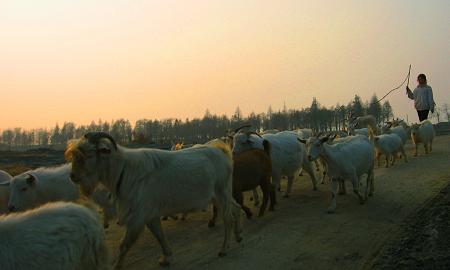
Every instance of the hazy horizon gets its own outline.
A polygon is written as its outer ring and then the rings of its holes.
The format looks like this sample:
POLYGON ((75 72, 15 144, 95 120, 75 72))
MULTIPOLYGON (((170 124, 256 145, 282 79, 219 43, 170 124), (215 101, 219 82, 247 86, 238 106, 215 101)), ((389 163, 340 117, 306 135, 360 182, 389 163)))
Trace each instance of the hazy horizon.
MULTIPOLYGON (((202 117, 207 109, 213 114, 232 115, 238 105, 245 116, 252 112, 266 112, 270 104, 275 112, 286 104, 287 108, 309 107, 314 96, 326 107, 347 103, 357 94, 367 101, 375 92, 379 98, 404 80, 409 64, 412 65, 410 88, 415 87, 417 74, 427 74, 437 104, 450 103, 450 60, 450 1, 440 0, 428 2, 418 1, 278 1, 148 1, 30 1, 0 1, 0 24, 2 28, 2 41, 0 45, 0 85, 2 100, 2 111, 0 115, 0 129, 22 127, 27 129, 53 126, 68 121, 86 125, 92 121, 125 118, 133 124, 138 119, 192 118, 202 117)), ((387 97, 396 116, 417 120, 412 101, 408 100, 403 87, 387 97)))

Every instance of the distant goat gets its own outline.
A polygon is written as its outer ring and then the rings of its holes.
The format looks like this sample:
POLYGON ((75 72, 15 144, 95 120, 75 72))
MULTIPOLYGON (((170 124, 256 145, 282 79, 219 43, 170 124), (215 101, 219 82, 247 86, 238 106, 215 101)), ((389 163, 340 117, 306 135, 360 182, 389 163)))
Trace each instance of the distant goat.
POLYGON ((350 112, 348 122, 348 129, 349 135, 355 135, 358 133, 355 133, 355 129, 359 129, 366 128, 370 127, 375 134, 378 134, 378 128, 376 119, 373 115, 369 115, 356 117, 353 114, 353 112, 350 112))
POLYGON ((415 147, 414 157, 418 155, 418 147, 419 143, 423 143, 424 145, 425 152, 426 154, 432 151, 432 145, 435 135, 435 133, 434 128, 432 124, 429 120, 425 120, 421 122, 422 123, 412 125, 411 130, 411 137, 415 147))
MULTIPOLYGON (((378 163, 378 166, 381 166, 380 160, 380 156, 383 154, 386 158, 386 163, 385 167, 388 168, 391 161, 391 165, 394 165, 396 159, 397 153, 401 153, 405 162, 408 162, 406 154, 404 150, 403 143, 400 137, 396 134, 382 134, 374 138, 374 143, 376 151, 376 155, 378 163)), ((399 127, 402 129, 404 127, 399 127)))

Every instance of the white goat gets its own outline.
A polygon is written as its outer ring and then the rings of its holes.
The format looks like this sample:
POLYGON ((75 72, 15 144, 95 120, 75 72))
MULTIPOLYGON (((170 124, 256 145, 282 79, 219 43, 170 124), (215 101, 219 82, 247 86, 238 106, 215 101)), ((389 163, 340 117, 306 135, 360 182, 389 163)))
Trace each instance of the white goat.
MULTIPOLYGON (((328 134, 329 136, 336 135, 336 138, 332 140, 328 140, 327 143, 330 144, 335 144, 348 141, 353 139, 355 137, 353 136, 349 136, 345 133, 344 137, 337 137, 340 136, 339 132, 335 133, 332 133, 328 134)), ((322 165, 323 170, 322 174, 322 178, 320 184, 325 184, 325 179, 328 174, 327 173, 327 164, 325 160, 319 156, 318 157, 318 158, 314 160, 317 163, 323 164, 322 165)), ((343 181, 339 181, 339 193, 341 194, 345 194, 346 192, 345 184, 343 181)), ((312 137, 307 140, 301 139, 301 142, 305 143, 307 147, 308 152, 312 142, 316 138, 312 137)), ((358 136, 363 136, 361 135, 355 135, 358 136)))
MULTIPOLYGON (((389 167, 390 160, 392 160, 390 165, 394 165, 396 158, 397 153, 401 153, 405 162, 408 162, 406 154, 404 150, 403 143, 402 139, 396 134, 382 134, 374 138, 374 143, 376 151, 376 156, 379 168, 381 165, 380 160, 381 154, 385 155, 386 159, 386 168, 389 167)), ((400 127, 402 129, 404 128, 400 127)))
POLYGON ((331 179, 332 202, 328 210, 329 214, 335 212, 336 206, 336 198, 337 186, 340 179, 349 179, 352 183, 354 192, 358 197, 361 204, 365 203, 365 198, 372 195, 374 190, 373 178, 374 156, 373 135, 370 133, 370 139, 363 136, 355 136, 347 141, 335 144, 328 144, 329 136, 322 138, 312 138, 308 159, 313 160, 320 157, 326 162, 328 173, 331 179), (360 182, 360 178, 363 174, 367 174, 367 181, 365 197, 361 196, 359 190, 360 182), (370 185, 370 194, 369 192, 370 185))
POLYGON ((313 131, 312 129, 302 128, 303 129, 298 129, 294 130, 299 136, 299 138, 307 140, 308 139, 313 136, 313 131))
POLYGON ((435 132, 434 128, 432 124, 429 120, 425 120, 418 124, 413 124, 411 128, 411 137, 413 142, 415 146, 415 151, 414 156, 418 156, 418 146, 419 142, 424 144, 425 152, 426 154, 432 151, 432 144, 435 136, 435 132))
MULTIPOLYGON (((296 132, 298 136, 299 139, 304 140, 308 140, 311 136, 312 138, 313 133, 312 129, 303 128, 301 129, 295 129, 294 132, 296 132)), ((316 166, 316 171, 320 171, 319 165, 320 166, 318 159, 314 161, 316 166)), ((301 168, 299 172, 299 175, 302 176, 303 174, 303 169, 301 168)))
POLYGON ((7 212, 7 208, 9 197, 9 182, 12 177, 11 175, 6 172, 2 170, 0 170, 0 215, 7 212))
POLYGON ((22 213, 16 213, 0 216, 0 269, 7 269, 22 270, 37 269, 56 270, 60 269, 83 270, 91 270, 110 269, 109 257, 103 229, 99 222, 98 214, 83 206, 72 203, 59 202, 47 204, 36 209, 22 213))
POLYGON ((272 181, 276 188, 279 188, 280 184, 280 180, 282 176, 287 176, 288 180, 287 189, 283 197, 288 197, 291 191, 293 180, 301 168, 303 168, 307 171, 311 178, 314 190, 317 190, 316 181, 316 177, 311 162, 308 161, 307 156, 306 146, 299 141, 298 134, 293 131, 284 131, 276 134, 266 134, 262 136, 252 132, 240 132, 235 134, 234 139, 233 153, 241 153, 250 149, 264 149, 263 144, 264 139, 270 142, 272 149, 271 155, 272 167, 272 181))
MULTIPOLYGON (((12 212, 19 211, 23 211, 34 208, 49 202, 62 201, 75 201, 80 198, 79 187, 70 181, 70 177, 71 163, 56 167, 44 167, 28 171, 14 177, 9 181, 10 189, 10 193, 8 205, 8 209, 12 212)), ((93 200, 103 209, 104 215, 104 226, 108 228, 108 221, 114 217, 115 207, 108 199, 109 193, 104 189, 99 188, 94 193, 93 200)))
POLYGON ((232 198, 232 160, 230 148, 224 142, 214 141, 209 144, 176 151, 167 151, 155 149, 131 149, 116 145, 114 140, 109 134, 102 132, 87 133, 82 139, 71 141, 66 151, 66 157, 72 160, 72 166, 71 179, 80 185, 82 192, 89 196, 100 182, 114 195, 118 205, 118 211, 119 225, 125 225, 127 229, 119 250, 116 263, 116 269, 121 267, 125 256, 146 225, 158 241, 161 246, 163 254, 159 262, 163 266, 169 265, 172 253, 167 243, 161 227, 160 217, 205 209, 211 201, 221 212, 225 226, 224 242, 218 256, 225 256, 229 243, 229 239, 233 226, 236 240, 241 242, 239 221, 241 208, 232 198))
POLYGON ((399 136, 401 138, 403 146, 407 141, 408 137, 407 129, 406 131, 403 125, 396 126, 394 127, 391 123, 387 123, 384 127, 383 125, 382 132, 384 134, 395 134, 399 136))
POLYGON ((353 135, 358 134, 354 132, 355 129, 359 129, 366 128, 370 127, 375 134, 378 134, 378 129, 375 117, 373 115, 369 115, 357 117, 353 117, 353 113, 350 113, 348 123, 348 129, 349 135, 353 135))

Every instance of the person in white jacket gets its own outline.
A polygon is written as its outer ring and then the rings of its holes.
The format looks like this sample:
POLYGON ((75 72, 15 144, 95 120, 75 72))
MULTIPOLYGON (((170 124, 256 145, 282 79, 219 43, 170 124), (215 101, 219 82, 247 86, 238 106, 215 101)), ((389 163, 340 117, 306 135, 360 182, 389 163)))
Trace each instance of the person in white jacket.
POLYGON ((417 111, 420 122, 424 120, 428 119, 429 110, 434 114, 435 105, 435 101, 434 103, 432 88, 427 84, 427 80, 425 74, 419 74, 417 79, 418 85, 412 92, 407 85, 406 89, 408 97, 414 101, 415 108, 417 111))

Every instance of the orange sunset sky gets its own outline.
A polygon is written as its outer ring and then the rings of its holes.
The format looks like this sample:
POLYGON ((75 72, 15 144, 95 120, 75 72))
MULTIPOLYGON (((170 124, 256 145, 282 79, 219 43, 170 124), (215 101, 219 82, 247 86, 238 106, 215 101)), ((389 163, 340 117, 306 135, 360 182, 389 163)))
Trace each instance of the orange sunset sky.
MULTIPOLYGON (((380 97, 401 82, 406 75, 408 66, 412 64, 411 86, 415 86, 417 73, 426 73, 438 104, 450 103, 450 0, 422 1, 306 1, 301 0, 267 1, 236 0, 220 1, 116 1, 20 0, 10 1, 0 0, 0 88, 1 94, 0 129, 19 127, 29 128, 52 127, 56 122, 73 121, 78 124, 89 124, 91 120, 127 118, 134 124, 137 119, 202 117, 207 108, 213 113, 231 115, 238 105, 246 116, 251 111, 266 112, 270 104, 274 110, 282 108, 284 101, 289 109, 310 106, 313 97, 317 97, 320 103, 327 106, 346 103, 356 94, 368 100, 375 91, 380 97)), ((389 96, 395 115, 417 121, 415 111, 403 88, 389 96)))

